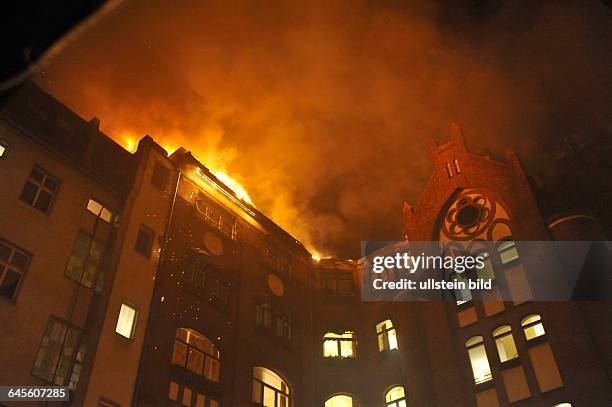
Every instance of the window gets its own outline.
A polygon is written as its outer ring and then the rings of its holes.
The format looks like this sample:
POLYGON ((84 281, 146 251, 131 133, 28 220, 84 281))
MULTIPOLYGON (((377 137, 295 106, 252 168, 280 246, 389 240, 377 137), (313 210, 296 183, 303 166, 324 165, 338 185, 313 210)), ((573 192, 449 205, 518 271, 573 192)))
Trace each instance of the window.
POLYGON ((34 166, 25 184, 19 199, 44 213, 49 213, 58 191, 60 183, 58 179, 47 172, 38 166, 34 166))
POLYGON ((255 404, 267 407, 290 407, 290 389, 286 382, 278 375, 269 369, 261 367, 255 367, 253 370, 253 377, 252 400, 255 404))
POLYGON ((321 287, 324 294, 336 296, 344 296, 346 297, 354 295, 354 283, 352 278, 344 278, 324 277, 321 281, 321 287))
POLYGON ((511 240, 507 240, 500 243, 497 250, 502 264, 506 264, 518 259, 519 257, 515 242, 511 240))
POLYGON ((396 331, 391 320, 388 319, 376 325, 376 330, 378 338, 378 343, 379 351, 383 351, 387 350, 398 349, 398 345, 397 340, 396 331))
POLYGON ((453 162, 455 170, 457 174, 461 174, 461 170, 458 159, 454 159, 453 162))
POLYGON ((562 403, 556 404, 552 407, 572 407, 572 404, 571 403, 564 402, 562 403))
POLYGON ((191 402, 193 393, 191 389, 188 387, 184 387, 183 389, 182 404, 185 406, 191 406, 191 402))
POLYGON ((31 259, 29 254, 6 241, 0 240, 0 296, 11 301, 15 300, 18 290, 31 259))
POLYGON ((482 252, 478 254, 483 257, 484 268, 476 268, 476 273, 478 278, 484 280, 495 280, 495 273, 493 265, 490 257, 488 252, 482 252))
POLYGON ((526 340, 529 341, 538 337, 544 336, 546 333, 541 320, 541 316, 538 314, 534 314, 526 317, 521 321, 521 325, 523 329, 526 340))
POLYGON ((70 278, 89 288, 96 286, 96 290, 100 291, 103 284, 105 273, 106 248, 103 242, 97 239, 93 239, 88 233, 83 230, 79 230, 76 237, 72 252, 66 267, 65 275, 70 278))
POLYGON ((221 271, 209 265, 201 266, 191 264, 186 268, 182 286, 188 291, 195 295, 204 299, 210 303, 222 308, 226 308, 229 303, 231 284, 223 279, 218 275, 221 271))
POLYGON ((453 174, 451 164, 447 162, 445 165, 446 170, 448 178, 453 178, 453 174))
POLYGON ((1 140, 0 141, 0 159, 4 158, 6 155, 8 148, 8 144, 1 140))
POLYGON ((168 398, 175 401, 178 400, 179 384, 171 380, 169 388, 169 393, 168 398))
POLYGON ((464 282, 466 288, 458 288, 454 289, 454 294, 457 305, 461 305, 467 303, 472 300, 472 296, 471 292, 468 288, 468 279, 465 273, 458 273, 454 272, 449 275, 449 281, 464 282))
POLYGON ((34 364, 32 375, 54 384, 61 385, 65 385, 70 377, 70 373, 79 342, 80 332, 76 328, 70 327, 65 323, 53 317, 50 317, 46 326, 34 364))
POLYGON ((385 395, 385 407, 407 407, 407 403, 404 388, 400 386, 396 386, 389 390, 385 395))
POLYGON ((113 214, 110 210, 100 203, 95 200, 90 198, 87 205, 87 210, 96 216, 108 223, 111 223, 113 219, 113 214))
POLYGON ((206 199, 204 199, 202 193, 195 202, 197 212, 204 221, 228 237, 234 240, 238 239, 238 224, 236 218, 223 210, 215 206, 206 199))
POLYGON ((289 342, 292 337, 292 327, 290 310, 285 306, 268 298, 255 305, 255 317, 256 327, 262 330, 274 333, 275 336, 289 342))
POLYGON ((170 172, 168 168, 158 161, 155 162, 151 180, 151 184, 157 188, 164 192, 167 190, 169 182, 170 176, 170 172))
POLYGON ((135 246, 135 250, 147 257, 150 257, 152 249, 154 237, 154 231, 141 223, 135 246))
POLYGON ((356 337, 354 332, 346 331, 343 333, 335 333, 329 332, 324 335, 323 342, 323 356, 329 358, 356 358, 356 337))
POLYGON ((492 375, 485 349, 482 336, 474 336, 467 340, 465 345, 467 350, 473 374, 475 384, 483 383, 492 380, 492 375))
POLYGON ((172 363, 186 368, 199 375, 203 376, 207 379, 214 382, 218 382, 220 374, 220 353, 214 343, 204 336, 191 329, 177 328, 172 357, 172 363))
POLYGON ((79 381, 84 361, 86 351, 86 347, 85 343, 81 343, 77 352, 70 377, 68 385, 71 390, 75 391, 79 381))
POLYGON ((512 334, 510 325, 505 325, 499 327, 493 331, 493 337, 495 341, 496 346, 499 357, 501 363, 518 358, 518 353, 514 339, 512 334))
POLYGON ((328 399, 325 403, 325 407, 359 407, 362 405, 356 399, 349 395, 337 395, 328 399))
POLYGON ((287 255, 276 249, 268 246, 264 246, 261 251, 261 259, 266 265, 270 267, 274 270, 283 274, 287 275, 291 275, 293 266, 292 265, 291 258, 287 255))
POLYGON ((124 337, 130 339, 134 338, 135 327, 137 319, 138 313, 137 308, 125 302, 122 302, 119 313, 115 330, 115 332, 124 337))

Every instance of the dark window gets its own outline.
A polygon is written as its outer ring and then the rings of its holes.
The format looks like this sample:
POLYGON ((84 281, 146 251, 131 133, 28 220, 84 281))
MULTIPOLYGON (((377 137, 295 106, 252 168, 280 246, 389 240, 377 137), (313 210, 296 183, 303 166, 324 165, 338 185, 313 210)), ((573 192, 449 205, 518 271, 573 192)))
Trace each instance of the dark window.
POLYGON ((65 275, 70 278, 89 288, 95 287, 99 292, 102 289, 105 272, 106 249, 104 243, 97 239, 93 239, 89 234, 80 229, 75 239, 73 249, 66 268, 65 275))
POLYGON ((168 187, 170 176, 170 172, 168 168, 159 162, 157 160, 155 163, 151 180, 152 185, 163 191, 166 191, 168 187))
POLYGON ((255 321, 258 328, 286 341, 290 341, 292 337, 292 323, 290 310, 285 306, 277 302, 270 299, 266 299, 256 304, 255 311, 255 321))
POLYGON ((0 240, 0 296, 13 301, 16 297, 17 292, 30 261, 30 255, 7 242, 0 240))
POLYGON ((291 275, 293 266, 292 265, 291 257, 280 251, 272 247, 268 246, 263 246, 261 252, 261 259, 265 264, 278 272, 288 275, 291 275))
POLYGON ((152 249, 154 237, 154 233, 153 230, 141 224, 138 234, 135 246, 135 250, 147 257, 150 257, 152 249))
POLYGON ((231 283, 219 277, 219 270, 212 266, 203 266, 189 265, 186 269, 185 276, 183 282, 183 287, 190 292, 221 308, 226 308, 229 303, 231 283))
POLYGON ((50 317, 47 324, 34 364, 32 375, 54 384, 61 385, 66 385, 71 377, 71 371, 77 352, 80 336, 79 330, 53 317, 50 317))
POLYGON ((85 343, 81 343, 79 347, 74 361, 70 378, 68 385, 71 390, 75 391, 77 387, 79 381, 83 366, 86 351, 86 347, 85 343))
POLYGON ((58 192, 60 182, 57 178, 51 175, 41 168, 37 166, 34 166, 27 181, 26 182, 20 196, 20 199, 30 205, 44 213, 49 213, 53 202, 58 192))
POLYGON ((337 296, 343 296, 348 297, 354 295, 354 284, 353 280, 348 278, 344 278, 332 277, 327 276, 322 279, 321 283, 321 287, 324 294, 328 295, 337 296))
POLYGON ((5 157, 8 150, 8 144, 1 140, 0 141, 0 159, 4 158, 5 157))
POLYGON ((204 221, 225 235, 233 240, 238 239, 238 224, 235 217, 211 204, 204 196, 201 192, 195 202, 197 213, 204 221))

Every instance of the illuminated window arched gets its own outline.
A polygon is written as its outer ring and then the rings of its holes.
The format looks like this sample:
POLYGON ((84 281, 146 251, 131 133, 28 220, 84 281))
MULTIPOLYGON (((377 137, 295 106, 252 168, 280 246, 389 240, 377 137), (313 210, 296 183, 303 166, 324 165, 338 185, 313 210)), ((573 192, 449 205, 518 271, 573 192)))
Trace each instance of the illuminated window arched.
POLYGON ((465 344, 472 369, 475 384, 483 383, 492 380, 492 374, 484 345, 482 336, 475 336, 468 339, 465 344))
POLYGON ((407 407, 407 403, 404 388, 400 386, 397 386, 390 389, 385 395, 385 407, 407 407))
POLYGON ((324 335, 323 342, 323 356, 327 358, 352 358, 356 357, 356 336, 354 332, 350 331, 346 331, 342 333, 337 333, 329 332, 324 335))
POLYGON ((325 407, 361 407, 361 405, 357 399, 349 395, 337 395, 329 398, 325 403, 325 407))
POLYGON ((376 325, 376 330, 378 338, 378 343, 379 351, 383 351, 387 350, 398 349, 398 344, 396 332, 393 323, 390 319, 381 322, 376 325))
POLYGON ((567 402, 563 402, 563 403, 556 404, 552 407, 572 407, 572 404, 567 402))
POLYGON ((277 374, 271 370, 263 367, 254 367, 253 373, 252 402, 257 405, 268 407, 290 407, 290 389, 288 384, 277 374))
POLYGON ((544 336, 546 333, 542 321, 540 314, 533 314, 524 318, 521 322, 526 340, 529 341, 538 337, 544 336))
POLYGON ((493 338, 494 338, 500 362, 504 363, 504 362, 518 358, 518 353, 517 349, 512 333, 510 325, 504 325, 497 328, 493 331, 493 338))
POLYGON ((186 328, 177 328, 173 350, 172 363, 186 368, 199 375, 203 376, 207 379, 214 382, 218 382, 220 373, 220 353, 215 344, 199 332, 186 328))

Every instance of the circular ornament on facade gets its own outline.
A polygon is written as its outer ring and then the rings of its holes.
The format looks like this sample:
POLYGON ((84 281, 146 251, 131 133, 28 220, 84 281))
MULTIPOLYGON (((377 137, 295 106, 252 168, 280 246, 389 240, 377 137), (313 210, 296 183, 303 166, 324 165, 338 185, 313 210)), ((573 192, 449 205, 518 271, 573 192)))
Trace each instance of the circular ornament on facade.
POLYGON ((273 274, 269 274, 267 279, 268 285, 268 286, 274 295, 280 297, 284 295, 284 285, 281 279, 280 278, 273 274))
POLYGON ((455 240, 470 240, 478 237, 489 227, 495 216, 496 206, 494 201, 481 194, 470 191, 464 191, 451 206, 446 215, 442 226, 444 234, 449 238, 455 240))
POLYGON ((214 234, 207 231, 204 235, 204 244, 207 250, 212 254, 217 256, 222 254, 224 249, 222 240, 214 234))

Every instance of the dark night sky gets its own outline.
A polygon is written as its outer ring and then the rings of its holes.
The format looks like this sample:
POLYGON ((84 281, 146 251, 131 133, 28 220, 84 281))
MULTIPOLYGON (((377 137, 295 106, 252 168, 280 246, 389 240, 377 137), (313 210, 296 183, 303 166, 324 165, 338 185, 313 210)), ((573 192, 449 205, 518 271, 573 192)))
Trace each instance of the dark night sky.
POLYGON ((257 206, 311 248, 340 257, 356 257, 362 239, 390 240, 402 237, 402 201, 416 202, 431 171, 422 142, 425 137, 446 138, 450 122, 460 122, 473 149, 514 147, 529 164, 540 165, 562 136, 602 129, 612 132, 612 11, 597 1, 574 2, 556 1, 431 2, 417 6, 398 1, 210 2, 127 1, 72 42, 44 66, 38 81, 85 118, 100 117, 103 131, 121 143, 148 133, 165 146, 190 148, 212 167, 226 170, 245 185, 257 206))

